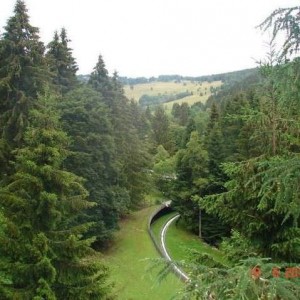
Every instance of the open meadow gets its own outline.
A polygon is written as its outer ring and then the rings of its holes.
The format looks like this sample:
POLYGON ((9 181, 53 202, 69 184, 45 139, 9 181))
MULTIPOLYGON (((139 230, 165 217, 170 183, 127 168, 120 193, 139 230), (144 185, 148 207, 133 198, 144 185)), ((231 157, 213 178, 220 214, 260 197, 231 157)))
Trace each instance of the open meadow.
POLYGON ((222 81, 206 82, 187 81, 175 82, 176 81, 168 82, 161 82, 156 81, 148 83, 130 85, 125 85, 124 88, 125 94, 128 99, 132 99, 139 102, 140 97, 144 95, 154 96, 169 95, 174 95, 186 92, 190 93, 190 95, 180 99, 164 103, 164 105, 168 110, 172 108, 173 104, 176 103, 180 104, 184 102, 190 105, 197 102, 201 102, 204 103, 216 88, 218 88, 222 85, 222 81))

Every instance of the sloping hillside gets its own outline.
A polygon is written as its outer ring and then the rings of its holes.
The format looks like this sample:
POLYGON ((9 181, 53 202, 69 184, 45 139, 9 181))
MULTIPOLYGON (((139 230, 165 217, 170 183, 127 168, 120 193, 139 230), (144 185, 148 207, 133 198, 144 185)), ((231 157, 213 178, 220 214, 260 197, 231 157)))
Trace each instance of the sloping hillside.
POLYGON ((158 104, 158 102, 163 103, 169 108, 175 103, 181 103, 185 102, 191 105, 196 102, 200 102, 204 103, 208 98, 212 94, 219 90, 222 84, 221 81, 208 82, 188 81, 174 81, 166 82, 157 81, 153 82, 131 85, 126 85, 124 88, 127 98, 139 101, 143 96, 147 95, 149 100, 148 103, 140 101, 141 104, 147 105, 158 104), (155 100, 159 101, 155 104, 155 100))

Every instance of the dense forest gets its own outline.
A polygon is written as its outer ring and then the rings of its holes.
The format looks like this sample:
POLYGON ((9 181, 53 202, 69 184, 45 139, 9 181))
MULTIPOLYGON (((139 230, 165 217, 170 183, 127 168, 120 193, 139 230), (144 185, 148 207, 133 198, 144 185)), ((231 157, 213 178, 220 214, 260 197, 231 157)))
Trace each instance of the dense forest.
POLYGON ((139 207, 148 183, 149 155, 141 125, 144 119, 137 103, 130 103, 125 97, 117 75, 109 76, 101 55, 87 83, 82 85, 75 76, 78 69, 70 47, 66 29, 55 32, 52 41, 46 46, 40 41, 38 28, 31 26, 24 1, 17 1, 13 15, 8 21, 0 41, 0 126, 1 130, 0 151, 1 172, 0 177, 0 246, 1 250, 0 275, 0 299, 100 299, 108 297, 110 287, 106 284, 107 270, 99 261, 96 251, 109 246, 113 231, 118 228, 118 220, 131 210, 139 207))
POLYGON ((181 295, 185 299, 300 299, 299 259, 300 255, 300 202, 299 198, 300 142, 300 87, 299 83, 300 59, 296 56, 299 46, 299 7, 276 11, 260 25, 264 31, 272 27, 274 35, 264 62, 256 69, 210 76, 188 77, 173 75, 154 78, 120 78, 116 72, 110 77, 101 54, 91 74, 87 76, 77 76, 78 67, 69 45, 70 41, 65 27, 54 33, 52 41, 46 46, 41 42, 38 28, 31 26, 24 0, 17 0, 13 16, 9 18, 0 40, 0 299, 112 299, 109 271, 102 262, 101 251, 109 248, 120 219, 145 205, 145 195, 154 189, 159 190, 165 199, 172 199, 172 207, 180 213, 183 226, 201 237, 204 241, 224 252, 231 266, 221 265, 196 252, 193 271, 181 295), (224 86, 204 103, 174 104, 171 113, 167 113, 162 104, 147 106, 153 99, 145 99, 142 105, 125 97, 122 84, 135 85, 149 80, 164 81, 185 80, 208 81, 221 80, 224 86), (272 46, 278 33, 283 30, 289 33, 280 54, 272 46))

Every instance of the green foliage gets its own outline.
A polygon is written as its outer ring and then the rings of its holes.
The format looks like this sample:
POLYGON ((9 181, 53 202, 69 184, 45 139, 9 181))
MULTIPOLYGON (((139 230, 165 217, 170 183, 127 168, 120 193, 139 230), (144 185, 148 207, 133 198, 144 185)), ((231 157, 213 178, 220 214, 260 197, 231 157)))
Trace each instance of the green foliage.
POLYGON ((27 299, 48 297, 50 299, 62 298, 83 299, 87 297, 98 299, 108 291, 105 287, 106 270, 87 258, 94 253, 90 247, 92 240, 83 239, 82 235, 90 225, 83 223, 75 227, 71 225, 74 218, 83 210, 94 205, 86 199, 88 194, 82 185, 82 179, 73 174, 62 169, 62 164, 68 154, 67 146, 69 142, 67 136, 59 127, 59 117, 55 109, 55 100, 51 95, 47 94, 38 100, 38 108, 30 111, 30 125, 25 135, 25 145, 16 151, 16 162, 15 171, 8 184, 0 189, 1 198, 1 204, 6 223, 5 231, 0 241, 6 263, 3 270, 12 281, 3 290, 9 297, 27 299))
POLYGON ((232 230, 230 238, 224 238, 221 243, 220 245, 220 249, 226 256, 229 260, 237 264, 240 259, 246 259, 249 257, 253 257, 257 256, 256 250, 254 248, 250 241, 250 240, 245 237, 239 232, 235 230, 232 230))
POLYGON ((46 56, 48 65, 53 77, 52 79, 55 87, 61 94, 65 94, 77 85, 76 73, 78 69, 74 58, 73 58, 71 49, 67 46, 70 41, 67 37, 65 28, 62 28, 59 36, 57 32, 55 32, 53 40, 47 46, 48 50, 46 56))
POLYGON ((105 67, 104 61, 100 55, 94 71, 91 75, 89 82, 90 86, 103 95, 103 101, 109 109, 109 117, 111 121, 113 133, 113 137, 116 147, 116 163, 121 171, 116 175, 117 184, 126 189, 129 195, 131 208, 138 207, 148 186, 148 176, 145 170, 149 168, 150 162, 147 151, 147 143, 143 143, 140 136, 143 136, 143 126, 139 126, 140 124, 135 121, 141 119, 141 112, 132 105, 124 95, 122 86, 119 82, 117 72, 111 79, 108 75, 108 72, 105 67))
POLYGON ((209 182, 206 193, 209 194, 222 192, 224 189, 223 184, 226 179, 225 175, 222 171, 220 166, 224 161, 225 157, 224 140, 221 130, 220 125, 220 119, 218 110, 216 105, 213 103, 210 113, 210 118, 207 127, 205 141, 208 154, 209 182))
POLYGON ((286 36, 284 42, 282 46, 282 50, 281 57, 285 57, 286 55, 290 55, 299 50, 300 40, 299 14, 300 7, 298 6, 288 8, 280 8, 272 12, 271 15, 266 18, 259 26, 262 30, 266 31, 271 28, 273 36, 273 40, 275 40, 279 33, 282 31, 286 32, 286 36))
POLYGON ((129 204, 128 194, 126 190, 122 190, 118 185, 117 179, 119 170, 116 161, 116 154, 115 143, 113 138, 112 125, 109 116, 109 112, 99 93, 87 86, 84 86, 73 91, 66 95, 66 101, 60 104, 64 128, 72 139, 70 147, 72 153, 68 158, 65 163, 66 168, 71 171, 86 179, 85 186, 89 192, 90 200, 98 205, 86 211, 84 215, 79 218, 78 222, 87 221, 91 221, 95 223, 89 230, 88 236, 97 236, 96 243, 100 245, 106 242, 111 236, 112 231, 117 227, 117 222, 120 216, 127 213, 129 204))
POLYGON ((286 265, 275 264, 271 263, 266 259, 249 258, 240 262, 231 268, 211 268, 204 265, 195 265, 194 271, 191 275, 191 280, 187 282, 179 299, 245 299, 249 300, 262 299, 278 299, 295 300, 299 298, 300 292, 299 278, 294 278, 288 279, 279 271, 285 269, 286 265), (281 273, 279 277, 274 277, 274 267, 281 273), (258 268, 260 275, 252 274, 253 268, 258 268))
POLYGON ((208 159, 207 152, 204 148, 203 143, 199 137, 198 133, 195 131, 191 133, 190 139, 186 146, 186 149, 180 150, 177 154, 176 172, 177 176, 172 192, 174 208, 179 211, 188 228, 197 231, 198 229, 198 217, 199 209, 191 197, 197 194, 201 194, 201 192, 207 183, 208 167, 208 159))
POLYGON ((182 103, 180 106, 178 103, 174 103, 172 109, 172 114, 174 117, 174 118, 178 120, 179 125, 184 126, 186 126, 189 120, 190 111, 189 107, 187 103, 182 103))
POLYGON ((17 145, 21 143, 23 139, 25 131, 28 125, 28 115, 29 111, 33 106, 38 92, 42 91, 43 87, 49 80, 49 73, 46 67, 44 56, 44 47, 38 36, 38 29, 30 25, 26 7, 23 1, 19 0, 15 4, 14 14, 8 21, 4 32, 0 41, 0 102, 0 120, 1 136, 5 138, 11 145, 17 145))
POLYGON ((155 163, 153 167, 154 174, 153 172, 154 181, 157 187, 164 195, 168 197, 170 194, 173 182, 176 177, 175 174, 176 157, 175 155, 171 157, 169 153, 164 149, 162 145, 159 145, 157 149, 157 153, 154 158, 155 162, 155 163))
POLYGON ((169 120, 167 116, 163 107, 158 105, 155 109, 154 114, 152 118, 152 123, 153 139, 155 143, 157 146, 161 145, 167 150, 171 150, 170 140, 169 131, 169 120))
MULTIPOLYGON (((197 131, 192 132, 190 138, 189 142, 185 145, 185 149, 178 151, 177 175, 177 179, 174 184, 174 205, 180 212, 187 226, 195 232, 199 233, 199 208, 197 204, 197 198, 204 195, 222 192, 224 189, 223 185, 226 178, 220 167, 220 165, 224 159, 223 143, 223 139, 219 125, 219 116, 216 106, 213 105, 211 110, 210 119, 207 126, 206 135, 204 139, 205 143, 201 142, 197 131)), ((201 206, 201 235, 208 243, 217 244, 223 236, 228 235, 229 230, 228 226, 223 224, 211 211, 209 215, 201 206)), ((190 121, 189 125, 186 129, 186 135, 192 128, 196 128, 195 123, 190 121)))
POLYGON ((138 102, 141 106, 156 105, 173 101, 181 99, 191 95, 191 92, 186 91, 180 93, 174 94, 154 95, 150 95, 146 94, 141 96, 138 102))
MULTIPOLYGON (((260 78, 256 75, 234 86, 226 87, 219 93, 210 98, 207 104, 210 109, 210 116, 205 131, 196 126, 201 136, 205 136, 205 142, 201 150, 207 151, 207 175, 195 175, 196 179, 179 163, 177 167, 178 179, 175 183, 175 206, 181 213, 189 228, 197 228, 198 220, 197 216, 200 206, 202 214, 201 222, 203 238, 208 238, 213 232, 224 240, 219 245, 236 267, 231 269, 209 268, 202 266, 195 273, 186 289, 185 299, 204 299, 208 298, 223 299, 297 299, 299 295, 299 279, 271 278, 272 265, 262 260, 259 264, 265 274, 268 270, 268 275, 258 280, 254 280, 249 276, 250 266, 248 262, 252 261, 254 266, 261 257, 269 257, 274 262, 281 263, 281 272, 287 263, 299 263, 300 252, 299 209, 299 131, 299 58, 283 62, 283 56, 298 51, 299 39, 297 35, 299 24, 299 7, 274 12, 263 26, 271 26, 275 21, 274 38, 279 31, 287 29, 289 34, 279 60, 272 46, 266 61, 260 66, 260 78), (231 236, 227 238, 228 229, 232 229, 231 236), (255 255, 257 259, 246 259, 255 255), (197 185, 198 179, 203 185, 197 185), (239 259, 245 259, 241 264, 239 259)), ((179 162, 185 162, 182 158, 185 153, 181 150, 178 154, 179 162)), ((178 113, 179 107, 174 105, 174 113, 178 113)), ((204 259, 206 266, 211 262, 204 259)))
MULTIPOLYGON (((100 92, 103 96, 107 96, 112 87, 110 79, 108 75, 108 72, 106 68, 105 63, 101 55, 99 55, 97 63, 92 72, 89 79, 88 84, 92 86, 96 91, 100 92)), ((107 104, 109 105, 108 101, 107 104)))
POLYGON ((258 250, 260 255, 271 257, 277 260, 297 261, 299 254, 299 228, 295 224, 299 217, 296 210, 296 216, 291 214, 289 210, 289 202, 294 200, 290 193, 290 198, 283 198, 274 196, 280 191, 281 187, 277 177, 268 177, 277 169, 277 165, 272 166, 264 160, 248 160, 247 162, 226 164, 224 167, 226 173, 230 179, 226 184, 227 192, 218 195, 208 196, 200 200, 200 204, 208 211, 216 214, 233 228, 242 233, 258 250), (284 203, 285 211, 275 202, 284 203))

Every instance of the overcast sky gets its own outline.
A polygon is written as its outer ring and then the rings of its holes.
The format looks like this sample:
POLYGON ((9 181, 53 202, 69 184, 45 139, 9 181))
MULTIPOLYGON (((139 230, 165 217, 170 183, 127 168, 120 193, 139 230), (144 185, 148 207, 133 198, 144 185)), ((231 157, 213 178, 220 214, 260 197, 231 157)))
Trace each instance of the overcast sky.
MULTIPOLYGON (((97 61, 98 55, 102 54, 107 67, 110 72, 117 70, 121 76, 128 76, 132 77, 143 76, 149 77, 164 74, 175 74, 197 76, 237 70, 256 66, 255 61, 263 58, 267 49, 263 44, 269 40, 268 35, 264 35, 255 27, 265 19, 275 8, 300 5, 300 0, 25 0, 29 12, 31 25, 39 27, 41 39, 47 44, 52 38, 54 31, 63 27, 67 28, 68 37, 72 40, 70 44, 79 67, 79 74, 86 74, 91 72, 97 61)), ((16 0, 0 0, 0 25, 2 33, 7 20, 13 13, 16 0)))

